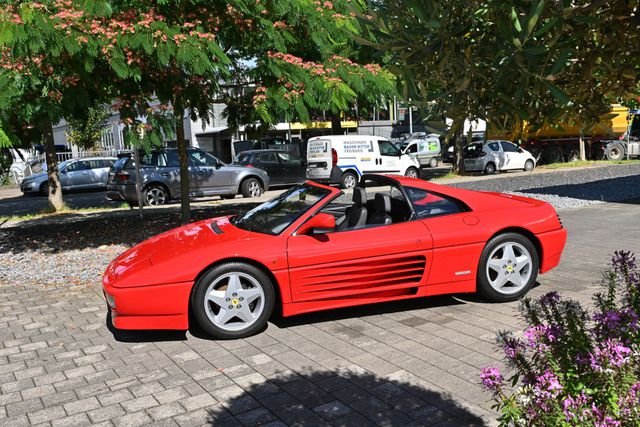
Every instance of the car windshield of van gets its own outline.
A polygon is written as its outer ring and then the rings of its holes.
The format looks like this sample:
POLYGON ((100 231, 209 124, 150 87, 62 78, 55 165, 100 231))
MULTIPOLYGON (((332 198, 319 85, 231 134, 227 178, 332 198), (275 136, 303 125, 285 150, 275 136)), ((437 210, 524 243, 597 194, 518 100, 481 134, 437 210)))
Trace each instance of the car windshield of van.
POLYGON ((237 227, 245 230, 272 235, 278 235, 317 203, 329 194, 331 191, 308 184, 300 184, 249 211, 243 215, 236 216, 231 219, 231 223, 237 227))
POLYGON ((400 155, 400 151, 397 146, 396 146, 392 143, 390 141, 384 140, 378 140, 380 154, 384 156, 398 156, 400 155))

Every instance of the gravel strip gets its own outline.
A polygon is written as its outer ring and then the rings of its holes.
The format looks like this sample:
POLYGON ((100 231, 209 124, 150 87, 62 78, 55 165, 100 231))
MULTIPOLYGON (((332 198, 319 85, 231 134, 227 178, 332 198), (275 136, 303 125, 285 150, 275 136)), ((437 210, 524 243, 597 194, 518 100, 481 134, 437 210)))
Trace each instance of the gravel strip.
POLYGON ((546 201, 552 204, 557 210, 581 207, 596 204, 634 199, 640 199, 640 164, 628 164, 560 171, 552 173, 505 176, 499 178, 448 184, 452 186, 475 190, 502 192, 521 195, 546 201))

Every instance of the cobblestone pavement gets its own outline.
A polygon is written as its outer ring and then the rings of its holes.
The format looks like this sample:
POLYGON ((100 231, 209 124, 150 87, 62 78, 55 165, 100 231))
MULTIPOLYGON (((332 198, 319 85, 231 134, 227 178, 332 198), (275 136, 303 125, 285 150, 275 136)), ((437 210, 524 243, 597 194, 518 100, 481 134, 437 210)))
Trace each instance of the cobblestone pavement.
MULTIPOLYGON (((471 296, 441 297, 326 312, 285 319, 274 319, 263 333, 247 339, 231 341, 211 341, 197 332, 119 332, 110 329, 99 285, 39 286, 0 282, 0 426, 35 425, 181 425, 376 425, 485 425, 494 423, 487 395, 479 386, 478 371, 482 366, 500 364, 493 342, 495 331, 522 326, 515 316, 517 304, 488 304, 471 296)), ((640 231, 637 226, 638 204, 605 204, 562 212, 562 218, 569 231, 569 242, 560 268, 540 277, 534 296, 553 289, 587 303, 600 278, 600 273, 614 249, 630 249, 640 254, 640 231)))

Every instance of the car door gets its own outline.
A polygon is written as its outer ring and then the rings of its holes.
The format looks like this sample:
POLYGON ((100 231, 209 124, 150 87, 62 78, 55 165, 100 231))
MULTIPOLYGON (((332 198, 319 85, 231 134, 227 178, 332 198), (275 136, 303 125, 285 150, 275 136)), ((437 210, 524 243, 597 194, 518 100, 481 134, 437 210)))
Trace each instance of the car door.
POLYGON ((383 139, 378 139, 377 141, 380 163, 377 168, 377 172, 382 173, 400 173, 400 151, 394 144, 387 140, 383 139))
POLYGON ((524 164, 527 158, 525 154, 521 153, 518 147, 514 144, 505 140, 500 142, 501 147, 506 159, 506 169, 524 169, 524 164))
POLYGON ((488 155, 488 157, 485 163, 489 161, 494 161, 496 166, 496 170, 502 170, 506 169, 506 164, 507 160, 505 154, 502 150, 500 144, 496 141, 488 142, 483 149, 488 155))
POLYGON ((190 175, 194 180, 194 184, 191 188, 192 193, 198 196, 214 194, 216 193, 217 181, 217 163, 215 158, 199 150, 188 150, 188 154, 190 163, 190 175))
POLYGON ((283 183, 288 184, 293 184, 305 181, 305 166, 303 162, 299 157, 287 152, 278 152, 276 154, 280 163, 280 166, 282 170, 283 183))
POLYGON ((82 189, 91 187, 92 183, 92 176, 89 161, 82 160, 78 160, 67 165, 60 175, 62 189, 82 189))
POLYGON ((266 171, 268 176, 269 176, 271 185, 279 185, 285 183, 285 179, 284 172, 275 152, 270 151, 268 152, 264 152, 254 153, 254 157, 256 160, 255 166, 266 171))
POLYGON ((93 159, 89 161, 91 177, 91 187, 97 188, 101 188, 106 186, 107 181, 108 177, 108 172, 111 165, 108 160, 98 159, 93 159))

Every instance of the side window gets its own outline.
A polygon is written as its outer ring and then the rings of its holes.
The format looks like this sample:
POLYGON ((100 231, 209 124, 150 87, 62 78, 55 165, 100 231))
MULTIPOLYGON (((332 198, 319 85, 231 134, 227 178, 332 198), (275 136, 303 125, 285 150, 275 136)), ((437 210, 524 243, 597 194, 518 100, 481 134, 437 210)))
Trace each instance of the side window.
POLYGON ((410 144, 407 150, 408 153, 417 153, 417 144, 410 144))
POLYGON ((509 142, 502 141, 501 144, 502 148, 504 152, 517 152, 519 151, 516 145, 513 144, 509 142))
POLYGON ((215 166, 218 162, 216 158, 209 154, 201 151, 193 150, 195 151, 189 151, 188 154, 192 164, 199 166, 215 166))
POLYGON ((389 141, 385 140, 378 140, 379 150, 380 150, 380 154, 384 156, 399 156, 400 153, 398 148, 393 144, 389 141))
POLYGON ((425 190, 412 187, 404 187, 419 219, 426 218, 439 215, 450 214, 461 212, 462 210, 455 202, 449 199, 430 192, 425 190))
POLYGON ((71 164, 65 168, 65 171, 67 172, 80 171, 87 170, 91 169, 89 161, 78 161, 71 164))
POLYGON ((302 160, 298 157, 294 155, 287 153, 281 152, 276 154, 280 160, 282 164, 291 164, 300 165, 301 161, 302 160))
POLYGON ((177 150, 171 150, 165 152, 167 165, 169 167, 179 167, 179 159, 178 155, 177 150))
POLYGON ((269 165, 278 164, 278 161, 275 153, 271 152, 267 153, 262 153, 258 155, 258 160, 261 164, 265 165, 269 165))
POLYGON ((493 151, 499 151, 499 146, 497 142, 493 142, 488 144, 489 148, 493 151))

